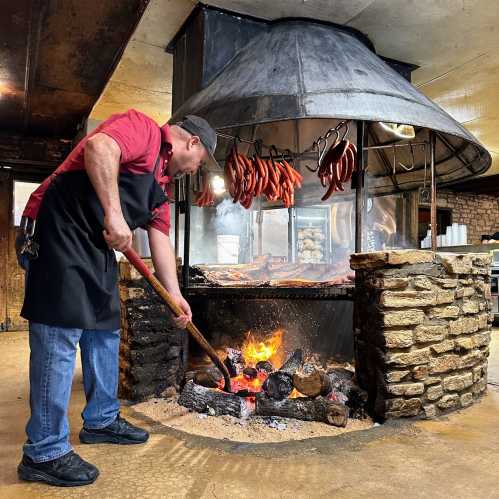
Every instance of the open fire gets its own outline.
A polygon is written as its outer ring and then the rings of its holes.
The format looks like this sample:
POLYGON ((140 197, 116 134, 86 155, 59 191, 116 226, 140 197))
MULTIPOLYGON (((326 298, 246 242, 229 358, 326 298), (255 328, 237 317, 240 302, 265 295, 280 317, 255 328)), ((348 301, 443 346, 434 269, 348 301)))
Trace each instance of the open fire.
POLYGON ((364 416, 365 395, 356 385, 353 372, 343 366, 324 367, 311 356, 305 359, 301 348, 286 356, 284 345, 285 329, 278 329, 266 336, 258 337, 251 331, 247 333, 240 349, 226 348, 224 363, 231 376, 231 394, 223 391, 223 378, 219 370, 212 366, 197 371, 191 380, 186 383, 179 399, 180 404, 193 410, 219 415, 227 414, 238 417, 259 416, 274 416, 324 422, 336 426, 345 426, 349 417, 364 416))

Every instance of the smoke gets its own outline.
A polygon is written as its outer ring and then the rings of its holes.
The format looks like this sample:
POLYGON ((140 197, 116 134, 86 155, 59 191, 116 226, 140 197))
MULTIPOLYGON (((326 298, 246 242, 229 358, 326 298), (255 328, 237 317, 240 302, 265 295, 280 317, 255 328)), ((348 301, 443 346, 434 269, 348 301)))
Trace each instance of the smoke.
POLYGON ((229 199, 224 199, 216 208, 216 217, 214 221, 215 230, 218 235, 241 235, 244 225, 244 220, 246 212, 242 206, 238 203, 234 203, 229 199))

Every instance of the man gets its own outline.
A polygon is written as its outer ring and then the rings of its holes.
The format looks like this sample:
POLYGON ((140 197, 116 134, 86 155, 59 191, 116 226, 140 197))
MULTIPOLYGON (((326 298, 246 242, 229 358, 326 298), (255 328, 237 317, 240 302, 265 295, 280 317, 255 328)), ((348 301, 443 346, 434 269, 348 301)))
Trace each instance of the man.
POLYGON ((120 311, 117 283, 117 266, 113 250, 125 251, 131 247, 133 228, 147 227, 155 273, 184 313, 174 321, 183 329, 192 316, 190 308, 180 291, 176 273, 175 257, 169 238, 169 208, 165 191, 174 177, 194 173, 207 161, 215 162, 216 133, 204 119, 188 115, 181 123, 159 127, 153 120, 133 109, 123 114, 113 115, 79 143, 57 170, 32 194, 24 212, 25 239, 19 247, 20 262, 27 269, 25 299, 21 315, 29 320, 30 360, 30 396, 31 416, 26 428, 27 438, 18 472, 21 479, 61 486, 85 485, 94 482, 99 473, 96 467, 82 459, 70 448, 67 415, 77 345, 80 344, 84 387, 87 403, 82 414, 83 427, 78 438, 84 443, 136 444, 147 441, 148 433, 120 418, 117 394, 120 311))

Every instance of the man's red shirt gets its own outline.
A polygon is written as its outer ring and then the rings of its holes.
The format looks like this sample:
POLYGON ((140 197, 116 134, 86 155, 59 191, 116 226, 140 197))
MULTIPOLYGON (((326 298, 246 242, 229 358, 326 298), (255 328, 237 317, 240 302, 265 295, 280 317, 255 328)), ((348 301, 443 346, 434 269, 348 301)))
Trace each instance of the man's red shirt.
MULTIPOLYGON (((161 155, 160 166, 155 176, 156 180, 165 191, 167 195, 170 194, 171 178, 165 173, 172 155, 172 146, 167 123, 160 128, 153 120, 142 113, 132 109, 124 113, 113 115, 101 124, 91 133, 83 138, 71 152, 62 164, 32 193, 23 213, 24 216, 36 219, 40 205, 46 190, 55 176, 61 173, 85 169, 84 156, 84 148, 89 138, 98 133, 103 133, 114 139, 121 149, 120 167, 120 173, 145 174, 153 172, 159 152, 161 147, 161 155)), ((154 217, 149 225, 168 235, 170 227, 170 204, 166 202, 154 211, 154 217)))

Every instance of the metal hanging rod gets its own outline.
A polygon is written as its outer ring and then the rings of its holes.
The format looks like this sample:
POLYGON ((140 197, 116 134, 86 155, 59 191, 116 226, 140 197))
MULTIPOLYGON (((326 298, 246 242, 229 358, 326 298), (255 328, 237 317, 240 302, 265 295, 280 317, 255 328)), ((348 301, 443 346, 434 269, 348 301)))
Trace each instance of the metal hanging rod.
POLYGON ((367 146, 363 148, 365 151, 369 150, 390 149, 391 149, 399 147, 415 147, 422 146, 426 147, 429 145, 428 143, 423 141, 424 142, 416 142, 400 144, 396 144, 396 143, 388 145, 371 146, 367 146))
POLYGON ((307 148, 300 153, 294 152, 288 149, 284 150, 278 148, 274 145, 270 145, 264 144, 260 139, 252 140, 244 139, 238 136, 234 136, 223 132, 217 132, 218 137, 236 142, 240 142, 258 147, 259 149, 264 148, 271 150, 276 151, 278 155, 282 155, 286 157, 290 157, 295 160, 308 158, 309 153, 320 149, 320 145, 325 144, 321 152, 324 152, 331 134, 336 134, 337 138, 339 138, 341 130, 344 129, 342 139, 346 136, 349 130, 348 125, 349 121, 342 121, 334 127, 328 129, 324 134, 320 136, 307 148))

